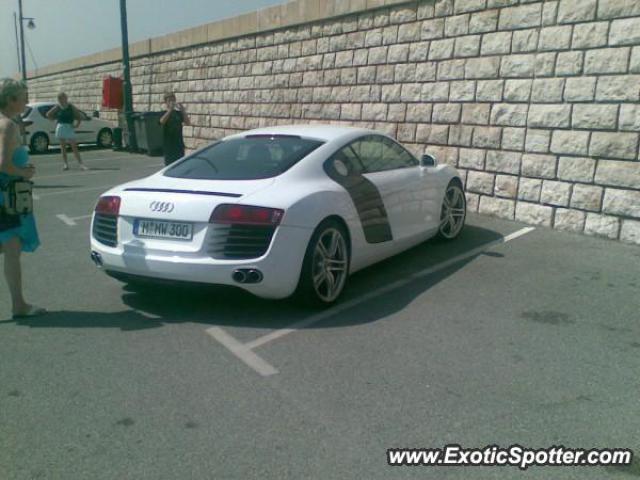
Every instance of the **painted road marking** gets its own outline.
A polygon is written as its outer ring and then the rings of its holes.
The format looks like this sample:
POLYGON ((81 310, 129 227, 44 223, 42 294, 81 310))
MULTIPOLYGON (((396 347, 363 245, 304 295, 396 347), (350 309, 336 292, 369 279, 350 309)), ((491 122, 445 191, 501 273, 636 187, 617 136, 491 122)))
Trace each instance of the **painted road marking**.
POLYGON ((79 176, 95 175, 102 174, 106 174, 120 172, 125 172, 137 169, 152 168, 164 167, 164 164, 151 164, 149 165, 137 165, 130 168, 120 169, 110 171, 100 170, 93 170, 83 171, 71 173, 66 173, 51 175, 35 176, 34 180, 58 178, 65 178, 79 176))
POLYGON ((70 217, 64 214, 57 214, 56 217, 62 221, 64 223, 69 226, 76 226, 78 220, 84 220, 92 217, 92 214, 85 215, 73 217, 70 217))
POLYGON ((500 239, 488 243, 452 258, 434 266, 418 272, 408 277, 370 292, 364 295, 341 304, 293 324, 286 328, 280 329, 247 343, 243 344, 219 327, 214 327, 207 329, 207 333, 217 340, 242 361, 261 375, 266 377, 278 373, 276 369, 252 351, 253 350, 278 339, 314 324, 368 301, 420 279, 447 268, 461 261, 478 255, 491 248, 511 241, 529 233, 536 229, 533 227, 525 227, 500 239))

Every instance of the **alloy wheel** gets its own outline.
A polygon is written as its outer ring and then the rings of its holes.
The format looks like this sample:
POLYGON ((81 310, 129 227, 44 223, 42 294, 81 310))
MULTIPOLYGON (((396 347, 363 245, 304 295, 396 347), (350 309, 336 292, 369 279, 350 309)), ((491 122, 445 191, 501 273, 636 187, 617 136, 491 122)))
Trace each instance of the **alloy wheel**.
POLYGON ((341 231, 335 228, 326 228, 319 237, 313 251, 312 266, 311 270, 312 280, 312 284, 316 294, 321 300, 328 303, 334 301, 340 294, 344 286, 348 272, 348 254, 347 245, 344 236, 341 231))

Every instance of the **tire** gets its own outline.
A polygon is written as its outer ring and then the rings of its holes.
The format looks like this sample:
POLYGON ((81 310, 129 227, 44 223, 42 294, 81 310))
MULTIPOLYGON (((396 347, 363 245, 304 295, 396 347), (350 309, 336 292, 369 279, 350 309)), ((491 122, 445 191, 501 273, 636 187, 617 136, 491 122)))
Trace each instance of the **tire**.
POLYGON ((344 290, 349 272, 350 258, 350 247, 346 230, 342 224, 335 220, 329 219, 324 221, 317 227, 308 244, 303 263, 301 275, 295 295, 296 299, 299 303, 316 307, 327 307, 335 303, 344 290))
POLYGON ((49 137, 45 133, 41 132, 37 132, 31 137, 30 144, 30 148, 31 152, 35 154, 39 154, 46 153, 49 147, 49 137))
POLYGON ((449 183, 445 192, 441 209, 440 224, 438 232, 438 238, 446 241, 450 241, 458 237, 464 226, 466 215, 466 198, 461 183, 458 179, 454 179, 449 183))
POLYGON ((99 131, 96 142, 99 148, 111 148, 113 142, 113 138, 112 131, 108 128, 104 128, 99 131))

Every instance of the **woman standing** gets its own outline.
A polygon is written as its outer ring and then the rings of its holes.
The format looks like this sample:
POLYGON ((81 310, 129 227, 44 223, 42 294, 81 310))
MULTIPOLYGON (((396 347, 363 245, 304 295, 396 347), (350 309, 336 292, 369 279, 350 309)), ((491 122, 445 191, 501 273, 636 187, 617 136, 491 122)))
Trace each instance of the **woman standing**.
MULTIPOLYGON (((0 188, 5 188, 11 179, 17 177, 28 179, 32 178, 35 172, 34 166, 30 164, 27 149, 21 144, 18 126, 13 119, 25 110, 27 99, 27 86, 22 82, 11 79, 0 79, 0 188)), ((20 215, 15 224, 6 220, 11 217, 2 216, 4 221, 0 222, 0 252, 4 254, 4 271, 12 301, 13 318, 30 317, 43 314, 46 310, 27 303, 23 297, 22 286, 22 275, 20 261, 21 251, 32 252, 36 250, 40 244, 33 214, 20 215)), ((0 209, 3 209, 4 199, 0 194, 0 209)))
POLYGON ((57 120, 57 124, 55 134, 60 143, 64 165, 63 170, 69 170, 67 158, 66 145, 70 145, 74 155, 82 170, 89 170, 82 162, 78 149, 75 133, 75 129, 80 125, 82 116, 80 112, 69 102, 66 94, 62 92, 58 94, 58 105, 50 109, 46 116, 51 120, 57 120))
POLYGON ((164 98, 167 109, 158 122, 162 125, 163 137, 163 148, 165 165, 169 165, 185 155, 182 125, 191 125, 189 117, 185 109, 182 104, 176 102, 176 95, 171 91, 165 93, 164 98))

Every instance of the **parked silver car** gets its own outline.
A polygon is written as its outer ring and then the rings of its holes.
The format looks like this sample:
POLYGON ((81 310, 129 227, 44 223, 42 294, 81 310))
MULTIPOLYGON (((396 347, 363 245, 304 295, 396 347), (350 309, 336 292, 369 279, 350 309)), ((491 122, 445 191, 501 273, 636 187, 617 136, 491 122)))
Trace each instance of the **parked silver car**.
MULTIPOLYGON (((39 102, 28 104, 21 117, 25 128, 26 142, 32 153, 45 153, 50 145, 60 145, 55 136, 55 132, 56 122, 46 118, 47 111, 57 104, 51 102, 39 102)), ((112 133, 114 126, 110 122, 97 118, 95 111, 94 116, 90 116, 80 110, 83 116, 82 122, 76 132, 77 142, 80 144, 96 144, 101 147, 110 147, 112 143, 112 133)))

